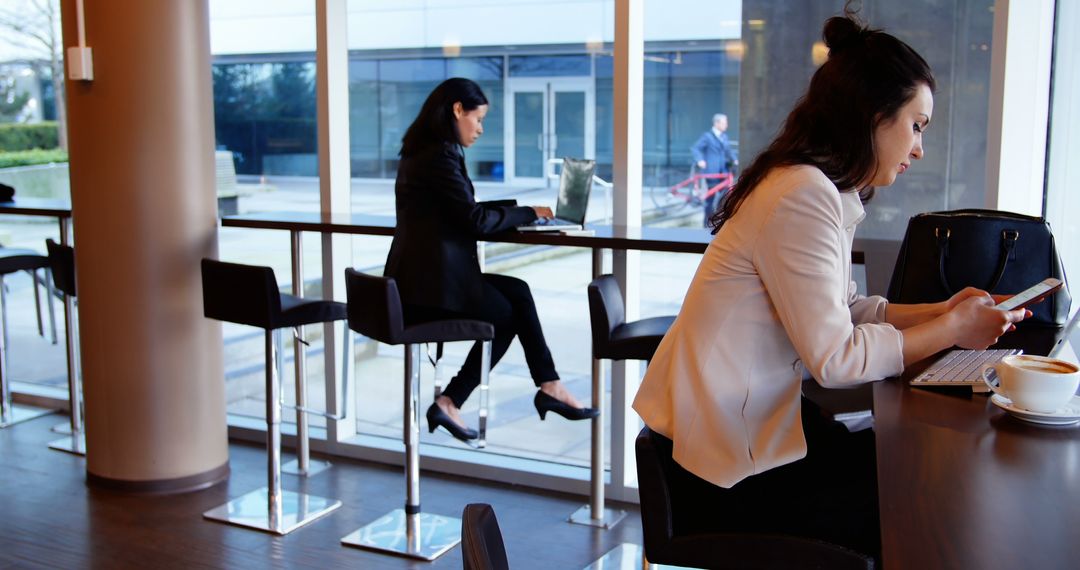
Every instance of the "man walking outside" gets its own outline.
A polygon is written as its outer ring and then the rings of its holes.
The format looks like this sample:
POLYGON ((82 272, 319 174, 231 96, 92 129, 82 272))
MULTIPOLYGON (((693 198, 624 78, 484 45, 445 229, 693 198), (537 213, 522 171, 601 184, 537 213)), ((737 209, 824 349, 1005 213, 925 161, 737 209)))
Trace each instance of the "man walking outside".
MULTIPOLYGON (((728 173, 738 164, 738 159, 725 132, 728 127, 728 119, 726 115, 717 113, 713 117, 712 128, 702 134, 697 141, 691 148, 694 160, 699 170, 705 174, 728 173)), ((708 227, 709 219, 719 206, 720 198, 725 192, 721 191, 707 198, 703 202, 704 216, 704 225, 708 227)), ((706 183, 711 187, 718 182, 714 179, 706 179, 706 183)))

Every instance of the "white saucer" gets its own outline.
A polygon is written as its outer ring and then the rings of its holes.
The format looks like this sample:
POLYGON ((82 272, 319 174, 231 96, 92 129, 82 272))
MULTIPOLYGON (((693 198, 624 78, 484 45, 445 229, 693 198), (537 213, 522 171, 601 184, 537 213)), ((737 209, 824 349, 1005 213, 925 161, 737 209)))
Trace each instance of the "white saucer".
POLYGON ((991 398, 992 403, 1020 420, 1045 425, 1069 425, 1080 422, 1080 396, 1075 396, 1062 408, 1052 413, 1036 412, 1015 406, 1010 400, 995 393, 991 398))

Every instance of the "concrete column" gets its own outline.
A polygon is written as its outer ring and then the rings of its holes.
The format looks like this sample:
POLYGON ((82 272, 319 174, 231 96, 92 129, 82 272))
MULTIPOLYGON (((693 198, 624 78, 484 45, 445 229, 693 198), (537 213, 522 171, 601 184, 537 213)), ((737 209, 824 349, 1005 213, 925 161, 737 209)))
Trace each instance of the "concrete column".
MULTIPOLYGON (((87 432, 87 477, 90 484, 143 492, 178 492, 207 486, 229 475, 220 323, 203 318, 199 259, 217 256, 217 217, 214 166, 214 137, 207 1, 189 0, 113 0, 107 3, 85 1, 86 44, 93 49, 93 81, 66 80, 71 178, 87 432)), ((78 44, 75 0, 62 0, 64 44, 69 48, 78 44)))

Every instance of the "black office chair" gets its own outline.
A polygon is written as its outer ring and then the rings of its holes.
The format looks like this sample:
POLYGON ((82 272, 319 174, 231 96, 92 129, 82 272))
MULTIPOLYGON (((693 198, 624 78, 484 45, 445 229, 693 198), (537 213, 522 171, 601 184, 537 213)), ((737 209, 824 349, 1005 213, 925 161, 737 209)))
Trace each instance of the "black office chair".
MULTIPOLYGON (((210 259, 202 259, 202 272, 204 313, 207 318, 258 327, 265 330, 265 364, 268 471, 268 486, 240 497, 204 513, 206 518, 284 535, 340 507, 341 501, 281 490, 280 428, 281 414, 280 372, 282 367, 282 342, 280 329, 346 319, 346 306, 341 302, 305 299, 281 293, 272 268, 223 262, 210 259)), ((347 356, 351 347, 350 336, 346 327, 343 348, 347 356)), ((346 374, 343 383, 343 399, 347 398, 348 379, 346 374)))
MULTIPOLYGON (((649 563, 717 569, 760 569, 789 568, 855 570, 873 570, 873 559, 851 550, 819 540, 777 534, 720 532, 697 532, 677 528, 672 502, 671 476, 677 465, 672 458, 670 444, 660 443, 646 426, 636 438, 636 453, 641 515, 646 559, 649 563)), ((722 518, 726 514, 719 509, 715 515, 722 518)))
POLYGON ((663 337, 674 321, 675 316, 660 316, 629 322, 625 322, 625 309, 621 292, 618 283, 613 275, 607 274, 596 278, 588 285, 588 294, 593 344, 593 357, 597 359, 624 360, 650 360, 663 337))
POLYGON ((342 544, 432 561, 461 541, 461 523, 460 519, 421 513, 419 487, 419 451, 418 398, 420 374, 420 357, 419 344, 464 341, 482 341, 480 435, 482 441, 486 428, 486 405, 491 343, 494 333, 493 324, 474 320, 443 320, 405 326, 401 301, 395 279, 368 275, 346 268, 346 283, 349 328, 381 343, 404 346, 405 363, 404 370, 405 403, 404 408, 405 467, 407 494, 404 509, 398 509, 342 538, 342 544))
MULTIPOLYGON (((10 382, 7 369, 6 361, 9 344, 7 321, 7 296, 6 287, 3 281, 6 275, 20 271, 26 271, 31 274, 34 281, 35 304, 39 306, 37 302, 38 295, 37 286, 37 269, 48 269, 48 258, 32 250, 26 249, 0 247, 0 330, 0 382, 0 429, 13 424, 35 418, 53 412, 49 410, 38 410, 13 405, 10 382)), ((52 287, 50 273, 46 270, 46 290, 51 291, 52 287)), ((41 326, 39 315, 39 332, 41 326)))
POLYGON ((495 513, 489 504, 479 503, 466 505, 463 511, 462 520, 462 557, 464 570, 509 570, 509 566, 503 539, 495 513))

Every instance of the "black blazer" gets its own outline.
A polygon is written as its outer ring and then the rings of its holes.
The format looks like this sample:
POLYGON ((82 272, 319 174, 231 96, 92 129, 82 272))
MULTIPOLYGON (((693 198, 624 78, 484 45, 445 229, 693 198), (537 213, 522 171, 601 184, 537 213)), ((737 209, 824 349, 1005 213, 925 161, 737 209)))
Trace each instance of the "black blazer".
POLYGON ((395 279, 404 303, 464 312, 482 303, 482 276, 477 257, 477 239, 532 222, 537 216, 532 208, 499 203, 476 203, 473 185, 467 174, 464 159, 458 146, 454 144, 434 145, 400 161, 395 188, 397 222, 384 274, 395 279))

